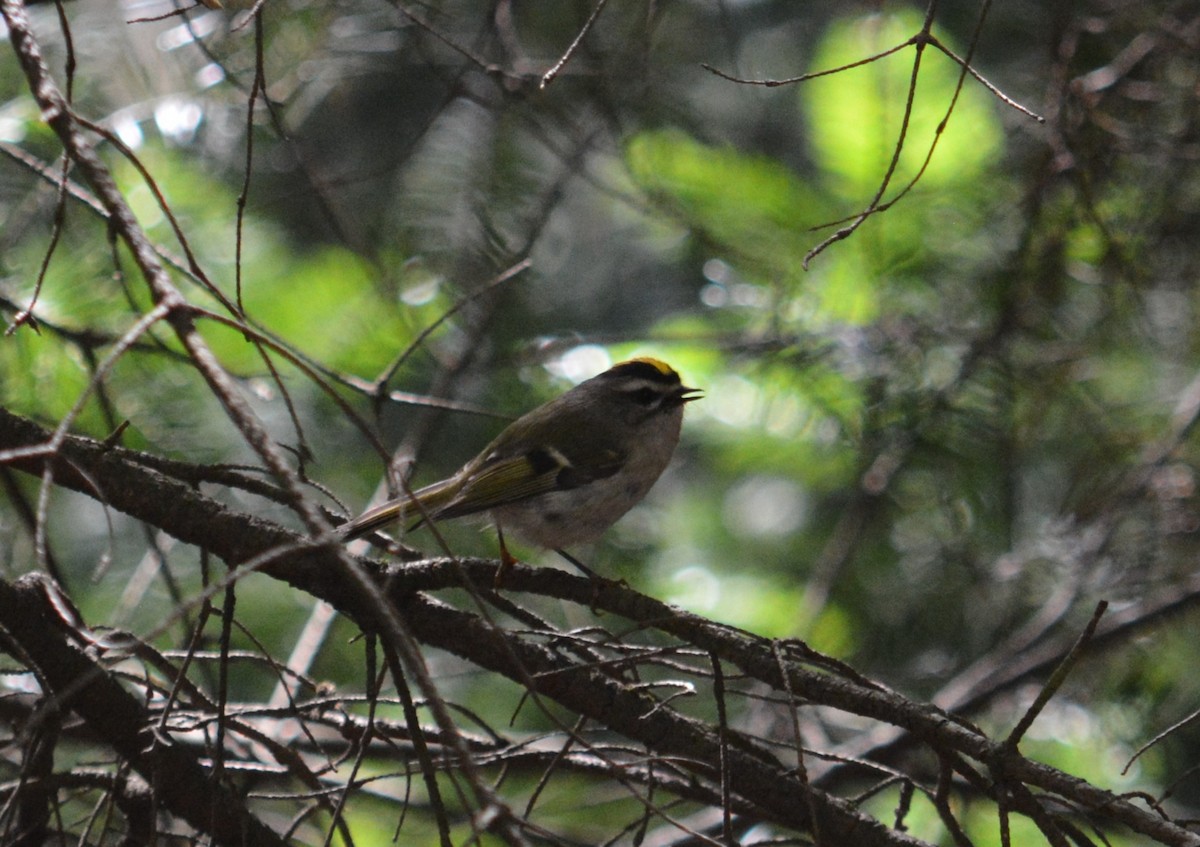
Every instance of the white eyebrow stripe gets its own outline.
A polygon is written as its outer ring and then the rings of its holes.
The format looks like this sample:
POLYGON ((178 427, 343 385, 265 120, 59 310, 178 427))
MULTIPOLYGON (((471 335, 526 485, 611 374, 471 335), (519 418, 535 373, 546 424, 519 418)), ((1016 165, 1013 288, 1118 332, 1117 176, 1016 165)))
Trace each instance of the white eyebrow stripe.
POLYGON ((619 390, 626 393, 634 393, 648 388, 658 390, 666 391, 670 386, 662 381, 647 379, 639 379, 635 381, 630 381, 625 385, 621 386, 619 390))

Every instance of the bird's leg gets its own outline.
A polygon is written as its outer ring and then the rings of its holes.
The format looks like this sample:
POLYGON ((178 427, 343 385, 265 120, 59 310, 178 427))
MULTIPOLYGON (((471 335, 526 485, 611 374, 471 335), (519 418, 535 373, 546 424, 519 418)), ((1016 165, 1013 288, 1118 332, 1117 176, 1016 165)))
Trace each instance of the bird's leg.
POLYGON ((600 588, 602 587, 603 578, 566 551, 560 548, 556 548, 556 552, 589 578, 589 583, 592 590, 592 597, 590 603, 590 608, 593 614, 600 615, 601 613, 597 608, 600 588))
POLYGON ((506 545, 501 524, 496 520, 496 527, 499 541, 500 551, 500 558, 501 564, 495 575, 492 588, 499 589, 504 577, 512 566, 519 561, 509 551, 506 545))
POLYGON ((561 548, 556 548, 556 552, 585 575, 594 580, 599 580, 600 576, 573 556, 561 548))

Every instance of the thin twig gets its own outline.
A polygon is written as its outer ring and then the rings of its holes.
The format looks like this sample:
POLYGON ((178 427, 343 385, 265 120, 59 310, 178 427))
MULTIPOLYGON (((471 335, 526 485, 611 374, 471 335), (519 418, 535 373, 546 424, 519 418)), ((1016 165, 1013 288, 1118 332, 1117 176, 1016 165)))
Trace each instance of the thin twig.
POLYGON ((1005 746, 1015 749, 1024 735, 1045 706, 1059 689, 1075 666, 1092 637, 1108 606, 1108 601, 1101 600, 1097 605, 1089 622, 1071 649, 1051 675, 1035 699, 1006 738, 1004 742, 1005 746))
POLYGON ((543 75, 539 85, 539 89, 545 89, 560 73, 576 52, 587 34, 592 28, 604 8, 609 0, 599 0, 596 4, 588 18, 559 60, 548 70, 543 75))

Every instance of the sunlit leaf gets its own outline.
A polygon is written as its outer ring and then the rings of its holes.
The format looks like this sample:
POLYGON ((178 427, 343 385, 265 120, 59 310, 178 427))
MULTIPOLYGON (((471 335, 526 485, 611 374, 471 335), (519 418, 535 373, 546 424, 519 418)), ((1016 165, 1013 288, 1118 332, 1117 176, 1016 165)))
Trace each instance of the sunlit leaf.
MULTIPOLYGON (((868 64, 809 81, 798 92, 810 118, 810 143, 832 189, 844 196, 865 201, 883 179, 900 141, 917 51, 913 46, 868 64)), ((996 160, 1003 140, 990 95, 969 76, 955 97, 961 68, 934 47, 927 47, 923 52, 908 125, 889 197, 919 174, 936 140, 936 150, 920 178, 925 189, 970 181, 996 160), (939 134, 938 126, 949 116, 945 130, 939 134)), ((812 70, 825 70, 853 63, 901 44, 920 31, 922 20, 917 10, 890 8, 886 11, 839 21, 831 25, 813 59, 812 70)), ((944 33, 934 32, 939 39, 947 39, 944 33)))
POLYGON ((633 138, 626 147, 627 162, 636 182, 644 190, 676 207, 680 214, 738 254, 785 264, 802 252, 799 236, 818 214, 815 198, 795 174, 777 161, 761 156, 741 153, 730 147, 707 145, 678 131, 647 131, 633 138))

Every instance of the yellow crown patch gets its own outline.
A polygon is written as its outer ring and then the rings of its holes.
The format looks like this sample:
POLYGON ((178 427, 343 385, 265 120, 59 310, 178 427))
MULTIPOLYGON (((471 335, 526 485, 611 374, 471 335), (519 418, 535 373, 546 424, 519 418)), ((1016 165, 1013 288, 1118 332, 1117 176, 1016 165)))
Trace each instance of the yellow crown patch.
POLYGON ((652 367, 664 376, 675 375, 674 369, 664 362, 658 359, 650 357, 638 357, 626 361, 619 364, 627 364, 640 363, 648 365, 652 367))

